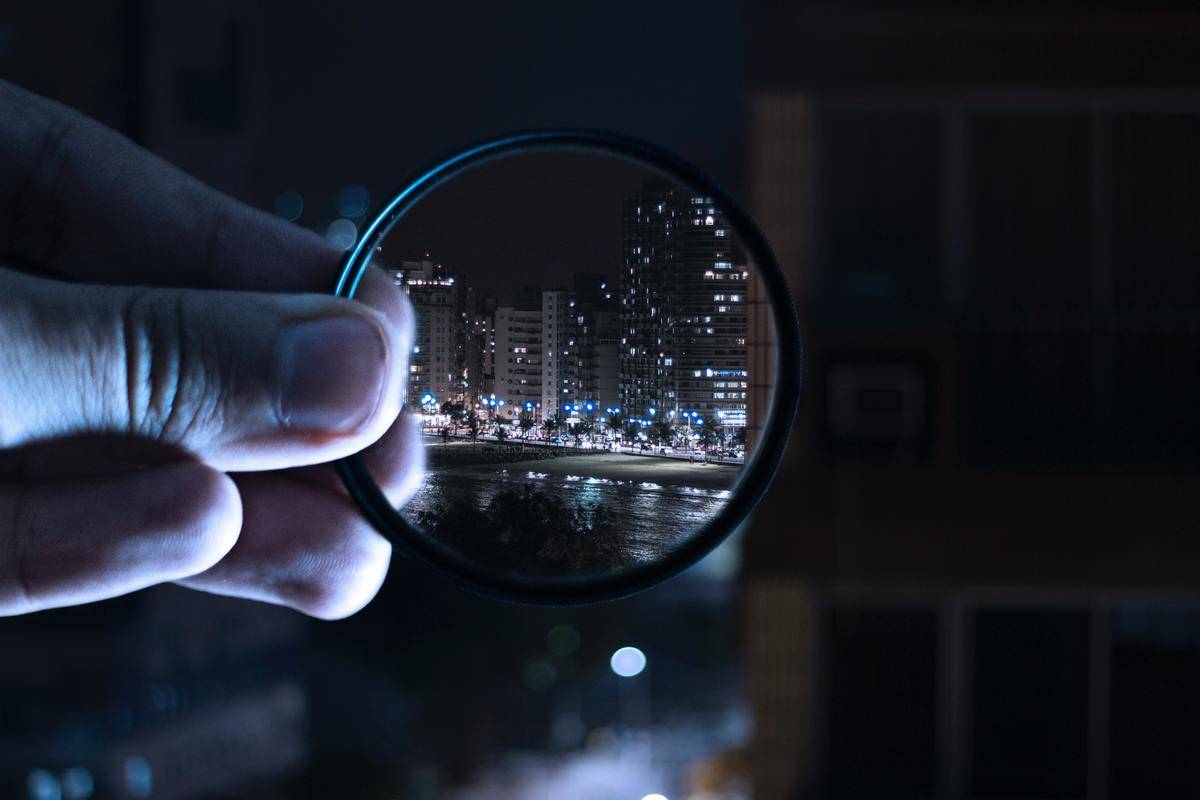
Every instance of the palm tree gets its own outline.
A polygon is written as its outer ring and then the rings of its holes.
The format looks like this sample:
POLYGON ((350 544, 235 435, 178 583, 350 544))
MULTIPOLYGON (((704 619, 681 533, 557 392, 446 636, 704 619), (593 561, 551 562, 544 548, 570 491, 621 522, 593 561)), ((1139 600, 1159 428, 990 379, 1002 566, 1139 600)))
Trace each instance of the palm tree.
POLYGON ((520 414, 518 420, 518 426, 521 432, 521 438, 525 438, 530 430, 536 425, 532 412, 528 410, 523 410, 520 414))
POLYGON ((552 415, 544 420, 543 427, 546 431, 548 435, 553 435, 564 428, 566 421, 566 417, 561 410, 556 410, 552 415))
POLYGON ((625 424, 625 416, 619 412, 609 413, 607 417, 607 427, 614 432, 620 432, 623 428, 625 424))
POLYGON ((676 436, 676 431, 674 426, 669 420, 660 420, 653 423, 650 428, 650 438, 655 442, 661 445, 672 444, 676 436))

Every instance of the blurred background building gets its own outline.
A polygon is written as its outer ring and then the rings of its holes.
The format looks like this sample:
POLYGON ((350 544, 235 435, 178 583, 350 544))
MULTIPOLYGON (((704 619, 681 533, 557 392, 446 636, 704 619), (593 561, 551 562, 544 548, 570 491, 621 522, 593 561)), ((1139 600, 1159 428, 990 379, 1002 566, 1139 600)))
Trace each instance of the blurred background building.
POLYGON ((988 4, 981 10, 921 2, 919 11, 880 4, 767 3, 756 21, 749 128, 753 209, 790 270, 807 342, 804 411, 780 484, 795 487, 801 501, 776 491, 761 510, 747 544, 745 628, 756 723, 753 784, 762 796, 883 797, 1185 797, 1200 794, 1200 773, 1182 751, 1198 708, 1189 672, 1198 662, 1196 579, 1197 346, 1200 119, 1193 49, 1200 19, 1183 4, 1110 4, 1086 8, 988 4))
MULTIPOLYGON (((1087 798, 1198 797, 1194 721, 1200 709, 1198 421, 1200 304, 1200 16, 1185 2, 1100 3, 785 2, 608 3, 602 13, 538 1, 518 9, 402 7, 375 1, 335 4, 45 0, 0 8, 0 76, 85 110, 221 189, 332 237, 353 235, 369 205, 353 186, 378 200, 428 157, 493 133, 542 125, 615 128, 656 141, 703 165, 751 207, 789 273, 804 329, 806 370, 801 417, 779 480, 746 530, 683 577, 627 601, 580 609, 526 609, 468 596, 399 556, 378 602, 346 623, 319 625, 278 609, 164 588, 95 606, 0 622, 0 784, 10 797, 570 797, 1087 798), (645 671, 622 679, 608 659, 623 644, 645 651, 645 671)), ((497 332, 476 322, 480 361, 500 356, 497 332)))

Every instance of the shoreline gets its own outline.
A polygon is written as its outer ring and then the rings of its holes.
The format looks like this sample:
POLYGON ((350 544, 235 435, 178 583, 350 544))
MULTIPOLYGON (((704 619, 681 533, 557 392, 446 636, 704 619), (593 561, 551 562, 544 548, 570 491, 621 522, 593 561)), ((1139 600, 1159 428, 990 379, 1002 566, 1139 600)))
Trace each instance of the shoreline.
POLYGON ((492 474, 504 471, 513 474, 528 472, 557 477, 575 476, 622 481, 649 482, 666 485, 713 489, 731 489, 743 471, 741 465, 688 463, 687 460, 605 452, 596 452, 587 454, 562 455, 554 458, 532 459, 499 463, 447 464, 439 466, 432 463, 426 468, 432 472, 457 471, 492 474))

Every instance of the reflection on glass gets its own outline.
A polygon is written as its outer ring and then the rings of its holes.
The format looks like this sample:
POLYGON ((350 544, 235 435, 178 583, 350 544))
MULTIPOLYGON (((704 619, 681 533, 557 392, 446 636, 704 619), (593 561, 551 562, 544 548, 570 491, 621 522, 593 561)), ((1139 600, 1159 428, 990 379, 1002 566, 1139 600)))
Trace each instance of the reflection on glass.
POLYGON ((477 167, 432 192, 391 229, 378 255, 413 304, 419 322, 410 362, 407 405, 420 413, 429 470, 421 490, 402 511, 411 523, 470 558, 507 573, 577 575, 605 573, 660 558, 705 524, 727 502, 745 464, 770 398, 753 396, 772 387, 769 359, 753 357, 755 345, 769 354, 772 326, 756 302, 755 276, 722 209, 711 198, 612 156, 546 153, 509 158, 477 167))

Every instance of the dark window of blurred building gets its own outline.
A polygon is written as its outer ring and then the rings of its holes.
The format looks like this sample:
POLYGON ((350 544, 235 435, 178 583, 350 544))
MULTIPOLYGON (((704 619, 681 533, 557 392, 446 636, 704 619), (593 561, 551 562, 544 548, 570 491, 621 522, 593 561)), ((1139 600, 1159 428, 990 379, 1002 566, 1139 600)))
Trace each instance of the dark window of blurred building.
POLYGON ((964 390, 969 413, 966 422, 968 456, 975 460, 990 462, 1016 462, 1047 459, 1083 459, 1091 454, 1094 430, 1091 403, 1093 387, 1092 337, 1084 332, 1056 329, 1050 321, 1044 329, 990 331, 970 334, 964 341, 968 355, 964 390))
POLYGON ((1088 118, 1083 115, 978 113, 968 124, 970 177, 974 187, 970 217, 973 306, 984 315, 1003 309, 1048 306, 1056 309, 1085 306, 1090 302, 1090 143, 1088 118))
POLYGON ((1200 353, 1195 345, 1200 331, 1200 150, 1200 118, 1193 114, 1124 114, 1114 119, 1114 197, 1113 254, 1115 316, 1114 345, 1113 449, 1118 460, 1190 461, 1200 457, 1200 416, 1195 413, 1200 392, 1200 353))
POLYGON ((1090 130, 1087 118, 1076 114, 978 114, 968 123, 970 200, 969 225, 972 329, 983 329, 968 339, 968 454, 976 460, 999 461, 1052 458, 1077 460, 1091 456, 1094 432, 1091 404, 1093 353, 1087 312, 1091 299, 1090 130))
POLYGON ((1161 114, 1122 114, 1114 117, 1115 204, 1114 246, 1116 299, 1123 306, 1136 308, 1150 305, 1195 308, 1200 302, 1200 213, 1200 117, 1194 114, 1165 113, 1161 114))
POLYGON ((933 795, 935 787, 935 749, 938 618, 934 609, 834 607, 828 614, 829 646, 828 742, 829 754, 829 796, 836 798, 919 798, 933 795))
POLYGON ((1086 795, 1089 656, 1088 647, 1089 617, 1085 610, 1003 610, 982 610, 975 616, 971 793, 977 798, 1082 798, 1086 795))
POLYGON ((841 304, 878 304, 890 309, 927 309, 939 305, 939 257, 941 128, 937 114, 828 110, 819 117, 819 192, 822 199, 818 220, 824 299, 841 304))
POLYGON ((1112 616, 1112 648, 1110 797, 1114 800, 1200 796, 1200 770, 1197 766, 1196 710, 1200 705, 1200 611, 1193 609, 1127 607, 1118 608, 1112 616))

